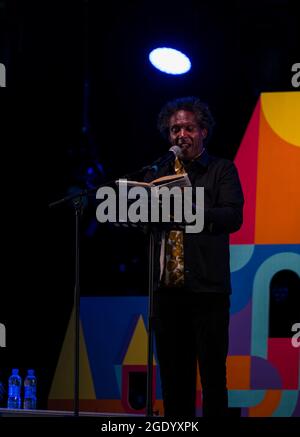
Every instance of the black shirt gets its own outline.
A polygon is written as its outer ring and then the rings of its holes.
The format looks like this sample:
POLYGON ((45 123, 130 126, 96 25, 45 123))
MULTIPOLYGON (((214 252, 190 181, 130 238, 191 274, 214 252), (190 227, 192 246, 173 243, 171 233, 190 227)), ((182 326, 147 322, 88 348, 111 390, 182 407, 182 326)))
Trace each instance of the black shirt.
MULTIPOLYGON (((184 283, 184 288, 193 292, 214 292, 231 293, 229 254, 229 233, 235 232, 241 227, 243 219, 243 209, 244 199, 238 173, 234 163, 228 160, 211 156, 205 151, 192 162, 185 162, 184 165, 193 187, 204 187, 204 229, 198 233, 190 233, 184 232, 184 266, 185 270, 184 283)), ((159 286, 159 262, 161 238, 157 235, 157 243, 155 255, 155 284, 159 286)), ((174 173, 173 165, 169 164, 156 173, 155 178, 165 175, 174 173)), ((146 179, 150 179, 149 174, 146 179)))

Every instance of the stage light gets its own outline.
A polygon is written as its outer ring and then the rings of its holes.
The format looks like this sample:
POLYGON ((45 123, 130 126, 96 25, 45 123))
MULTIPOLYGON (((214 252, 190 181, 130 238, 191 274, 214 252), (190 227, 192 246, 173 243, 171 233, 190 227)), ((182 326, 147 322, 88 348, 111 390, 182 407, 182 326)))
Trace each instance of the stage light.
POLYGON ((178 75, 183 74, 189 71, 191 67, 191 63, 189 59, 186 55, 179 51, 171 48, 163 47, 161 48, 157 48, 151 51, 149 55, 149 59, 153 66, 165 73, 169 74, 178 75))

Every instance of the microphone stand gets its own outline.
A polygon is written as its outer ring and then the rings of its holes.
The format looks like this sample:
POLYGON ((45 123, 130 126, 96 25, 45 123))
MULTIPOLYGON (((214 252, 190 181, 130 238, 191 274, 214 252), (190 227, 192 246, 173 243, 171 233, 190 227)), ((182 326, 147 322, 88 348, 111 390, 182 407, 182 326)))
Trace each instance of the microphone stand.
POLYGON ((83 213, 83 204, 84 198, 88 194, 87 190, 82 190, 81 192, 70 195, 49 204, 50 208, 56 207, 71 202, 73 206, 75 214, 75 273, 74 296, 74 309, 75 313, 74 328, 74 397, 74 416, 79 416, 79 369, 80 325, 80 280, 79 276, 80 268, 80 218, 83 213))
MULTIPOLYGON (((74 296, 74 308, 75 312, 74 329, 74 406, 74 416, 79 416, 79 383, 80 339, 80 259, 80 219, 83 214, 84 206, 84 200, 87 196, 94 195, 97 190, 102 187, 115 184, 115 179, 102 184, 96 188, 84 189, 75 193, 66 196, 58 200, 51 202, 48 206, 52 208, 71 203, 73 207, 75 215, 75 273, 74 296)), ((145 166, 139 170, 130 174, 124 175, 121 179, 129 179, 144 173, 151 167, 145 166)))
POLYGON ((150 226, 149 233, 149 261, 148 284, 148 324, 148 333, 147 370, 147 389, 146 410, 146 414, 149 418, 153 416, 153 332, 154 310, 154 249, 154 238, 153 231, 150 226))

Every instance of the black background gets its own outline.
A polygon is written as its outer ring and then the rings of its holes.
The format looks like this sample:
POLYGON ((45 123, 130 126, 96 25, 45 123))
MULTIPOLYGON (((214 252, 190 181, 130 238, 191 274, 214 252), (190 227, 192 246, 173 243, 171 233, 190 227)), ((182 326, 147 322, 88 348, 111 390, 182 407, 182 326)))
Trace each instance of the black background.
MULTIPOLYGON (((88 182, 95 185, 135 170, 164 154, 168 147, 156 132, 156 119, 160 108, 168 99, 186 95, 197 95, 208 103, 216 120, 216 128, 209 146, 210 152, 230 159, 234 158, 260 93, 270 91, 291 91, 292 64, 299 62, 299 15, 296 1, 279 0, 243 1, 138 1, 108 2, 88 1, 53 1, 29 2, 0 0, 0 61, 7 67, 7 87, 0 89, 1 199, 1 266, 0 322, 6 324, 7 348, 0 348, 0 378, 5 384, 12 367, 20 367, 22 375, 29 366, 37 370, 39 381, 39 406, 45 409, 49 389, 73 304, 74 268, 74 218, 72 208, 64 207, 50 210, 48 204, 64 195, 73 187, 86 187, 88 182), (156 70, 149 64, 147 55, 157 44, 180 48, 190 56, 193 64, 191 71, 183 76, 171 77, 156 70), (87 176, 87 169, 101 163, 103 169, 92 181, 87 176), (84 93, 84 82, 89 86, 84 93)), ((146 241, 144 235, 95 223, 95 201, 84 212, 82 227, 81 292, 82 296, 147 294, 146 241)))

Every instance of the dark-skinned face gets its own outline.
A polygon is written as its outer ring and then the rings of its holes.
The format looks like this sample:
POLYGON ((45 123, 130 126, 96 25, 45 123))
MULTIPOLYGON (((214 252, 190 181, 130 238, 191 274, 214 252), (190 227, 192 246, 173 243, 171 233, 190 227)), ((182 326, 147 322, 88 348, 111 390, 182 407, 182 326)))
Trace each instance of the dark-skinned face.
POLYGON ((195 114, 189 111, 183 110, 179 110, 173 114, 170 118, 169 127, 169 140, 172 145, 176 145, 180 147, 182 151, 181 158, 185 160, 191 160, 201 153, 203 146, 203 140, 207 135, 207 131, 204 127, 202 130, 197 122, 195 114))

